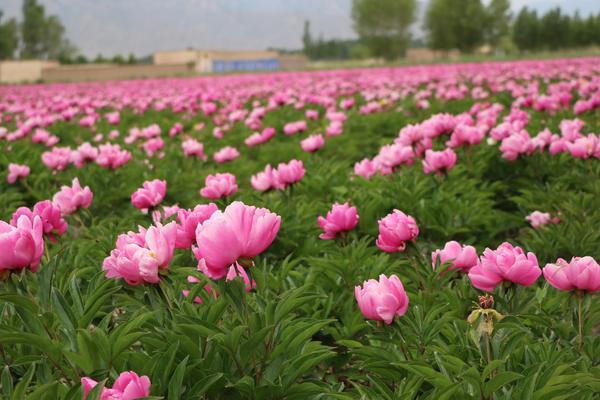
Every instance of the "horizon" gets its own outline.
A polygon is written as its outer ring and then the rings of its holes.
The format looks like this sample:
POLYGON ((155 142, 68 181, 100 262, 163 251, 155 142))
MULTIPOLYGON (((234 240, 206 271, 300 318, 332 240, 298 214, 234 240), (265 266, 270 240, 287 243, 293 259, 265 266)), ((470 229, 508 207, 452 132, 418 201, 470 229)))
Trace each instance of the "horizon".
MULTIPOLYGON (((304 21, 309 19, 313 36, 328 39, 355 39, 350 12, 352 0, 329 0, 325 2, 318 0, 228 0, 227 4, 219 0, 171 0, 168 5, 159 0, 105 0, 100 4, 91 0, 40 0, 49 15, 57 15, 64 24, 67 36, 83 55, 91 59, 99 54, 108 57, 132 53, 137 57, 144 57, 161 50, 179 50, 189 48, 231 50, 264 50, 270 48, 293 50, 302 49, 301 38, 304 21)), ((599 7, 595 0, 511 0, 513 13, 526 6, 543 12, 558 5, 570 15, 578 10, 583 15, 598 11, 599 7)), ((15 17, 20 20, 22 0, 4 0, 5 4, 1 8, 7 18, 15 17)), ((420 0, 419 20, 410 28, 416 38, 424 36, 421 25, 426 1, 420 0)))

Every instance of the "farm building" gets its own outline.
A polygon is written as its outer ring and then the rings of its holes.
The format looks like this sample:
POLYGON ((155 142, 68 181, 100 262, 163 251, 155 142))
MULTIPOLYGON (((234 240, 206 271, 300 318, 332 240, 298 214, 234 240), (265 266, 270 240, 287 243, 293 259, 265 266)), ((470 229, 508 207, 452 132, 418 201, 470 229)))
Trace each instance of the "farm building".
POLYGON ((153 54, 153 63, 156 65, 163 65, 184 64, 193 65, 194 70, 199 73, 211 73, 242 71, 267 71, 280 69, 281 65, 278 52, 272 51, 232 51, 210 50, 191 50, 169 51, 161 51, 153 54))

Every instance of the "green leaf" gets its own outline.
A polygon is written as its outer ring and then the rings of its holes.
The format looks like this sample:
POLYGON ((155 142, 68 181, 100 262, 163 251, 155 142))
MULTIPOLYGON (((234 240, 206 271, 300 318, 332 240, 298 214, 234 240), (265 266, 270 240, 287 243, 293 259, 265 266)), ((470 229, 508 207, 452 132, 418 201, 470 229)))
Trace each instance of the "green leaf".
POLYGON ((25 374, 18 383, 15 387, 12 397, 13 400, 20 400, 26 398, 25 393, 30 383, 32 378, 35 371, 36 364, 32 363, 25 374))
POLYGON ((485 384, 484 391, 484 396, 490 396, 503 386, 507 384, 523 377, 523 375, 514 372, 508 371, 504 371, 506 372, 501 372, 485 384))
POLYGON ((183 386, 183 379, 186 372, 187 363, 190 356, 186 356, 182 362, 178 365, 170 379, 168 387, 168 400, 178 400, 181 398, 181 394, 183 386))

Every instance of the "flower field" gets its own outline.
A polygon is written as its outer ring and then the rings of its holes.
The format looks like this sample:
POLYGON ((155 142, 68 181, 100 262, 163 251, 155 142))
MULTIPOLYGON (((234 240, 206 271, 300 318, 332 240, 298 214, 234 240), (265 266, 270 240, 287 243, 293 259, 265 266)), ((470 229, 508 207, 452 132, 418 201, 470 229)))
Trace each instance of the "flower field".
POLYGON ((0 86, 0 361, 0 391, 5 399, 569 399, 595 399, 600 391, 600 112, 600 58, 578 59, 237 75, 92 83, 0 86))

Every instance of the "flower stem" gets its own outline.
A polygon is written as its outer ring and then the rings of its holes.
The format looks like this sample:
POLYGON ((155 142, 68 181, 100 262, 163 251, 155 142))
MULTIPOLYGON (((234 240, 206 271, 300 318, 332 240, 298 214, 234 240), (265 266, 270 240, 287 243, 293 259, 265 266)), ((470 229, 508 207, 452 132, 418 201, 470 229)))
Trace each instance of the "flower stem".
POLYGON ((578 347, 580 351, 582 350, 583 346, 583 322, 582 311, 583 295, 582 293, 578 293, 577 298, 578 296, 578 347))

